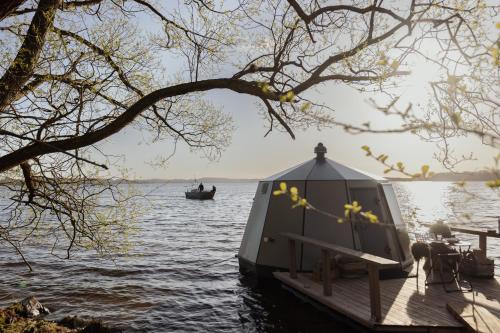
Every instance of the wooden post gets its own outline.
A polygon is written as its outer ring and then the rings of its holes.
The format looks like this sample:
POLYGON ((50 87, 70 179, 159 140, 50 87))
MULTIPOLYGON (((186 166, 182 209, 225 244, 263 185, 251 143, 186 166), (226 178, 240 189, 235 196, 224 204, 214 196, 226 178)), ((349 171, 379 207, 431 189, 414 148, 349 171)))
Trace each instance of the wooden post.
POLYGON ((289 266, 289 274, 292 279, 296 279, 297 277, 297 268, 296 255, 296 251, 295 240, 291 239, 288 239, 289 249, 289 261, 290 259, 289 266))
POLYGON ((369 281, 370 303, 372 321, 373 320, 378 322, 382 319, 381 308, 380 290, 379 275, 379 270, 377 265, 372 263, 368 263, 369 281))
POLYGON ((487 255, 487 235, 483 234, 482 234, 480 235, 479 236, 479 247, 481 250, 485 258, 487 255))
POLYGON ((322 249, 323 267, 323 294, 326 296, 330 296, 332 295, 331 266, 330 251, 325 249, 322 249))

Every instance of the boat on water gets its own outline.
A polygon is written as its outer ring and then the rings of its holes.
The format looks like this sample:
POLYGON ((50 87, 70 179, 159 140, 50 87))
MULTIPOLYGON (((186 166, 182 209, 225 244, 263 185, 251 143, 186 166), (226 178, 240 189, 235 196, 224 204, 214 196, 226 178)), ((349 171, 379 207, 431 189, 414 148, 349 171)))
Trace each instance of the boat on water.
POLYGON ((197 189, 193 189, 190 191, 186 191, 185 193, 186 199, 205 200, 210 200, 214 198, 215 192, 216 191, 200 191, 197 189))

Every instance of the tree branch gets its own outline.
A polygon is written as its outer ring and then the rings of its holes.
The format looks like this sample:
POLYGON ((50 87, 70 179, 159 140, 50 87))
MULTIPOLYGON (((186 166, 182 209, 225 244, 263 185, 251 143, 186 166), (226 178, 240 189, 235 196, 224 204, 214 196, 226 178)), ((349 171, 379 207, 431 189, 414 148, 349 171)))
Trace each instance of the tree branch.
POLYGON ((48 32, 52 26, 56 12, 61 0, 41 0, 28 30, 25 38, 14 60, 0 80, 0 113, 11 103, 12 99, 33 74, 35 66, 38 60, 48 32))
POLYGON ((274 94, 266 95, 253 83, 241 80, 227 79, 215 79, 181 84, 157 90, 141 98, 131 106, 123 113, 111 122, 103 127, 92 132, 66 139, 44 142, 35 142, 6 155, 0 157, 0 172, 8 170, 16 166, 25 161, 41 155, 57 152, 63 152, 88 146, 96 143, 118 132, 134 120, 137 116, 160 100, 167 98, 191 93, 216 89, 228 89, 239 93, 243 93, 256 96, 262 98, 279 98, 274 94))

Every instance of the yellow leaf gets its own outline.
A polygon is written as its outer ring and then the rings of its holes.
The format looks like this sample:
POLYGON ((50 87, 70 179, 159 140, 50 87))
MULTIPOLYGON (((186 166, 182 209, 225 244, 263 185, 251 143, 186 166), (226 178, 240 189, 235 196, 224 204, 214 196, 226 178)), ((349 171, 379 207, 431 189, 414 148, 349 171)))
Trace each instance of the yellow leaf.
POLYGON ((366 218, 372 223, 377 223, 378 221, 378 217, 370 211, 366 211, 368 212, 362 212, 361 215, 366 218))
POLYGON ((500 178, 496 178, 498 179, 491 180, 486 182, 486 185, 491 188, 496 188, 500 187, 500 178))
POLYGON ((279 190, 275 190, 274 192, 273 190, 273 194, 274 196, 278 196, 284 193, 282 192, 284 191, 279 190))
POLYGON ((377 62, 378 65, 386 65, 388 64, 388 60, 386 56, 382 53, 380 56, 379 60, 377 62))
POLYGON ((454 124, 459 125, 461 121, 461 117, 460 113, 453 113, 449 115, 451 116, 450 117, 452 121, 454 124))
POLYGON ((370 156, 372 154, 370 148, 367 146, 365 145, 360 148, 366 152, 366 156, 370 156))
POLYGON ((312 103, 308 102, 304 104, 303 104, 300 109, 301 112, 304 112, 311 108, 311 104, 312 103))
POLYGON ((270 88, 269 84, 268 84, 264 82, 259 82, 258 85, 261 89, 263 93, 268 94, 270 92, 270 88))
POLYGON ((287 102, 292 102, 295 96, 294 92, 290 90, 286 94, 280 95, 279 99, 281 103, 287 102))
POLYGON ((430 167, 428 166, 430 165, 423 165, 421 168, 422 175, 425 177, 426 176, 428 172, 430 167))
POLYGON ((280 186, 281 191, 286 192, 287 190, 287 184, 285 182, 281 182, 279 186, 280 186))

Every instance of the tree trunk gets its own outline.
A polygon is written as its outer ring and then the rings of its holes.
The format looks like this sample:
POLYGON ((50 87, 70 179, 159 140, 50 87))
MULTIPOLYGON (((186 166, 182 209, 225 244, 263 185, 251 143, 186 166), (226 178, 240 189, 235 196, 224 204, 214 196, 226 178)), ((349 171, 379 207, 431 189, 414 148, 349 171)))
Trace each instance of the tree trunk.
POLYGON ((0 8, 0 21, 1 21, 17 9, 20 5, 26 1, 27 0, 3 0, 1 5, 0 8))

